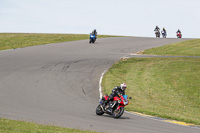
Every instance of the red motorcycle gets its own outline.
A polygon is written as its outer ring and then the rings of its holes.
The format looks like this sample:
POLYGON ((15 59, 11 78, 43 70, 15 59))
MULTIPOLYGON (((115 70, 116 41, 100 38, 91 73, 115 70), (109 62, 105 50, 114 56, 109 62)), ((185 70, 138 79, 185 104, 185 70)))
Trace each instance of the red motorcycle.
POLYGON ((179 31, 177 34, 177 38, 182 38, 182 35, 179 31))
POLYGON ((160 38, 160 31, 158 30, 154 30, 155 32, 156 38, 160 38))
POLYGON ((104 97, 103 96, 101 100, 100 98, 100 103, 97 107, 96 110, 96 114, 99 115, 103 115, 105 113, 111 115, 115 118, 117 118, 121 117, 124 112, 124 106, 128 105, 129 103, 128 99, 131 99, 131 97, 127 98, 129 97, 127 95, 123 95, 122 97, 122 95, 116 96, 113 98, 113 101, 110 101, 105 107, 105 109, 102 105, 102 103, 105 103, 103 102, 109 98, 108 94, 107 96, 106 94, 104 97))

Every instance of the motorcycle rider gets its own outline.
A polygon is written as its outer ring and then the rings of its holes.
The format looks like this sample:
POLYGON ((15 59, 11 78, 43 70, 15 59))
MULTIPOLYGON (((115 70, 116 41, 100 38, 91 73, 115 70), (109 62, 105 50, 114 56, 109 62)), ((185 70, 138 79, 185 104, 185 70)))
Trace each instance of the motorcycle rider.
POLYGON ((175 33, 180 33, 181 35, 181 31, 178 29, 179 30, 175 33))
POLYGON ((96 39, 97 37, 97 32, 95 28, 92 32, 93 36, 94 34, 96 39))
POLYGON ((156 28, 153 30, 156 31, 155 34, 159 34, 160 37, 160 29, 157 25, 156 28))
POLYGON ((154 31, 160 31, 160 29, 157 25, 154 31))
POLYGON ((119 86, 117 86, 112 89, 112 93, 110 94, 108 99, 105 101, 103 102, 105 103, 102 103, 103 108, 105 108, 105 107, 109 101, 112 101, 115 96, 124 95, 125 95, 125 91, 127 87, 128 86, 124 83, 123 83, 119 86))
POLYGON ((182 37, 181 31, 178 29, 179 30, 175 33, 177 33, 177 37, 180 38, 182 37))
POLYGON ((166 33, 166 29, 164 27, 163 29, 164 33, 166 33))
POLYGON ((161 33, 163 33, 161 34, 165 33, 165 38, 167 33, 165 28, 164 27, 161 33))

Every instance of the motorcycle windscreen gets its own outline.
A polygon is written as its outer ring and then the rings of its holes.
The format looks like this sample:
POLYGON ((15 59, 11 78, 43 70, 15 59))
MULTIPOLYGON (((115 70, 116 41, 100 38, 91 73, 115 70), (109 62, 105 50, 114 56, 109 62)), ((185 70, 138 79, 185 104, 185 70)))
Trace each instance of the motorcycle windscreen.
POLYGON ((127 95, 123 95, 124 99, 127 100, 128 98, 128 96, 127 95))

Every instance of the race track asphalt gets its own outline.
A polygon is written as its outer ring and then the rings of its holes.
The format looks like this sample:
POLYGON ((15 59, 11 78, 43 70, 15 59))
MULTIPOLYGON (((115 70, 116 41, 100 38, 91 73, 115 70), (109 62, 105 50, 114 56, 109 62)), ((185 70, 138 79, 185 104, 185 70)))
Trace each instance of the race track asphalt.
POLYGON ((132 133, 200 133, 199 129, 150 119, 136 115, 125 113, 123 115, 120 119, 114 119, 107 115, 98 116, 94 113, 99 99, 99 80, 102 73, 122 57, 146 49, 176 42, 183 41, 189 39, 161 39, 151 38, 129 37, 116 37, 112 38, 99 38, 95 44, 89 44, 87 40, 67 42, 22 48, 13 50, 3 51, 0 52, 0 117, 17 120, 21 120, 43 124, 47 124, 65 127, 87 130, 91 130, 107 132, 132 133))

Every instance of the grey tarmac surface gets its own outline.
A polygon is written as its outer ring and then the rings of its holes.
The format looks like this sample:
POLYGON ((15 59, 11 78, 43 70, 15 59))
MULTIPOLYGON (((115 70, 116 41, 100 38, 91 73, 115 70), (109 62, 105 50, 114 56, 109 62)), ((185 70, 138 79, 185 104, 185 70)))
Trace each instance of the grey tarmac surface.
POLYGON ((107 115, 98 116, 94 113, 99 99, 99 80, 102 73, 122 57, 146 49, 176 42, 187 40, 189 39, 162 39, 150 38, 128 37, 117 37, 115 38, 107 38, 97 39, 96 44, 89 44, 87 40, 50 44, 5 51, 0 51, 0 116, 5 118, 39 123, 40 124, 48 124, 65 127, 107 132, 128 133, 199 133, 200 130, 196 128, 187 127, 146 118, 139 116, 126 113, 119 119, 114 119, 107 115))

